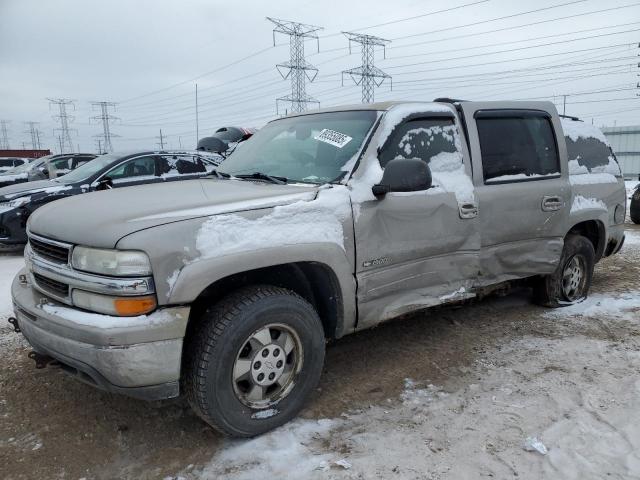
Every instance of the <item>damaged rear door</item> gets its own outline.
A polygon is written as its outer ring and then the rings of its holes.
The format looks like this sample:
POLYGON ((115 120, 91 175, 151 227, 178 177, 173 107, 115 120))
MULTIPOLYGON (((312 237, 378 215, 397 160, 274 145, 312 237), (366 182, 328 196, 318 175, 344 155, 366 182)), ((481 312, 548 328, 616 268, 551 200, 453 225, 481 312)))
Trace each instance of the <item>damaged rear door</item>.
POLYGON ((562 132, 556 112, 548 103, 528 103, 526 109, 516 102, 506 102, 502 105, 463 102, 461 106, 468 129, 469 144, 474 168, 474 182, 479 203, 480 228, 482 241, 480 286, 520 278, 552 273, 559 262, 562 251, 567 227, 570 199, 570 189, 566 164, 566 149, 562 136, 555 133, 562 132))
POLYGON ((459 130, 457 120, 452 112, 417 112, 407 117, 395 127, 378 153, 378 160, 382 169, 391 160, 397 158, 418 158, 428 163, 432 174, 432 189, 416 192, 393 192, 377 199, 361 203, 355 219, 359 317, 358 328, 364 328, 408 312, 473 296, 471 289, 479 270, 479 224, 466 146, 459 130))

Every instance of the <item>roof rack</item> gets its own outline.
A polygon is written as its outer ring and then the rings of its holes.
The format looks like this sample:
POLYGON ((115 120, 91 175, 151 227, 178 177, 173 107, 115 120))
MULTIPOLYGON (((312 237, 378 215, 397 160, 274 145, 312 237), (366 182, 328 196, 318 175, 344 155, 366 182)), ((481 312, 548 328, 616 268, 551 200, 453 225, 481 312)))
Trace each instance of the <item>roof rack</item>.
POLYGON ((570 119, 574 121, 583 121, 579 118, 574 116, 571 116, 559 114, 558 116, 562 118, 570 119))
POLYGON ((457 103, 466 102, 467 100, 458 99, 454 99, 446 97, 441 97, 433 100, 434 102, 447 103, 457 103))

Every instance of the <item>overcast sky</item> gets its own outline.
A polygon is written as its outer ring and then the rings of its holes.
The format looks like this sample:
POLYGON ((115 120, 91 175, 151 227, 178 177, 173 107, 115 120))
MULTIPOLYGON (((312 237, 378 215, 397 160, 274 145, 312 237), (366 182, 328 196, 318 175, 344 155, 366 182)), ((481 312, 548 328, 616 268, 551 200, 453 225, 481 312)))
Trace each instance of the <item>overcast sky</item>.
POLYGON ((122 119, 112 127, 115 149, 155 148, 160 127, 170 147, 194 148, 196 141, 194 90, 198 82, 200 137, 223 125, 260 126, 276 115, 276 98, 290 93, 290 82, 281 78, 274 65, 289 58, 288 38, 278 34, 273 48, 272 24, 264 18, 269 16, 321 26, 319 55, 315 41, 305 42, 307 60, 319 68, 317 79, 306 90, 324 106, 360 102, 361 91, 347 76, 342 87, 340 71, 360 65, 361 57, 357 46, 349 56, 348 43, 340 31, 356 31, 391 39, 384 60, 382 49, 376 53, 376 65, 394 78, 392 92, 388 81, 376 90, 376 100, 402 99, 427 100, 442 96, 470 99, 550 99, 562 110, 562 95, 567 95, 566 112, 601 125, 640 124, 640 89, 634 89, 639 79, 640 2, 632 0, 538 0, 534 1, 492 0, 417 1, 335 0, 310 1, 292 0, 225 2, 210 0, 106 0, 0 0, 0 119, 9 120, 10 146, 21 149, 23 140, 30 149, 30 139, 23 121, 39 121, 44 147, 58 151, 53 130, 56 126, 46 97, 74 99, 72 142, 82 151, 95 151, 102 125, 88 120, 99 112, 91 110, 90 101, 112 101, 118 104, 112 114, 122 119))

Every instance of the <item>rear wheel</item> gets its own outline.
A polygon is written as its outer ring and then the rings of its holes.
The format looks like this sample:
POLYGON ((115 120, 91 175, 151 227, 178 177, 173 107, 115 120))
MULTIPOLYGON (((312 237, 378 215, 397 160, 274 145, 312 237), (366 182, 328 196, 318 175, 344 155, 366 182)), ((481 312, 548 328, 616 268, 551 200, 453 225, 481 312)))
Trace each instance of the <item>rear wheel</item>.
POLYGON ((187 360, 185 374, 187 395, 194 411, 213 427, 228 435, 246 437, 258 435, 285 423, 297 414, 317 384, 321 374, 324 358, 325 339, 321 322, 313 307, 305 300, 293 292, 282 288, 267 286, 250 286, 235 292, 206 311, 186 347, 187 360))
POLYGON ((534 286, 534 298, 536 302, 544 306, 555 307, 570 305, 578 302, 587 297, 591 283, 595 261, 595 252, 592 242, 581 235, 569 234, 566 238, 562 256, 556 271, 552 274, 539 278, 534 286))

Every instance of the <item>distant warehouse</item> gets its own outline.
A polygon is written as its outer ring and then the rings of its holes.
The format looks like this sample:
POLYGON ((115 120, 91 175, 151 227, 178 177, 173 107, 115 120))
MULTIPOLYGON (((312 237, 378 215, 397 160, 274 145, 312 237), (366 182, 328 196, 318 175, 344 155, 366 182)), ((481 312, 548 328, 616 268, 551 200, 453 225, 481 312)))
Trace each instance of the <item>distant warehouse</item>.
POLYGON ((629 178, 636 179, 640 173, 640 125, 638 126, 627 126, 603 127, 602 130, 609 141, 614 152, 621 166, 625 178, 629 178))

